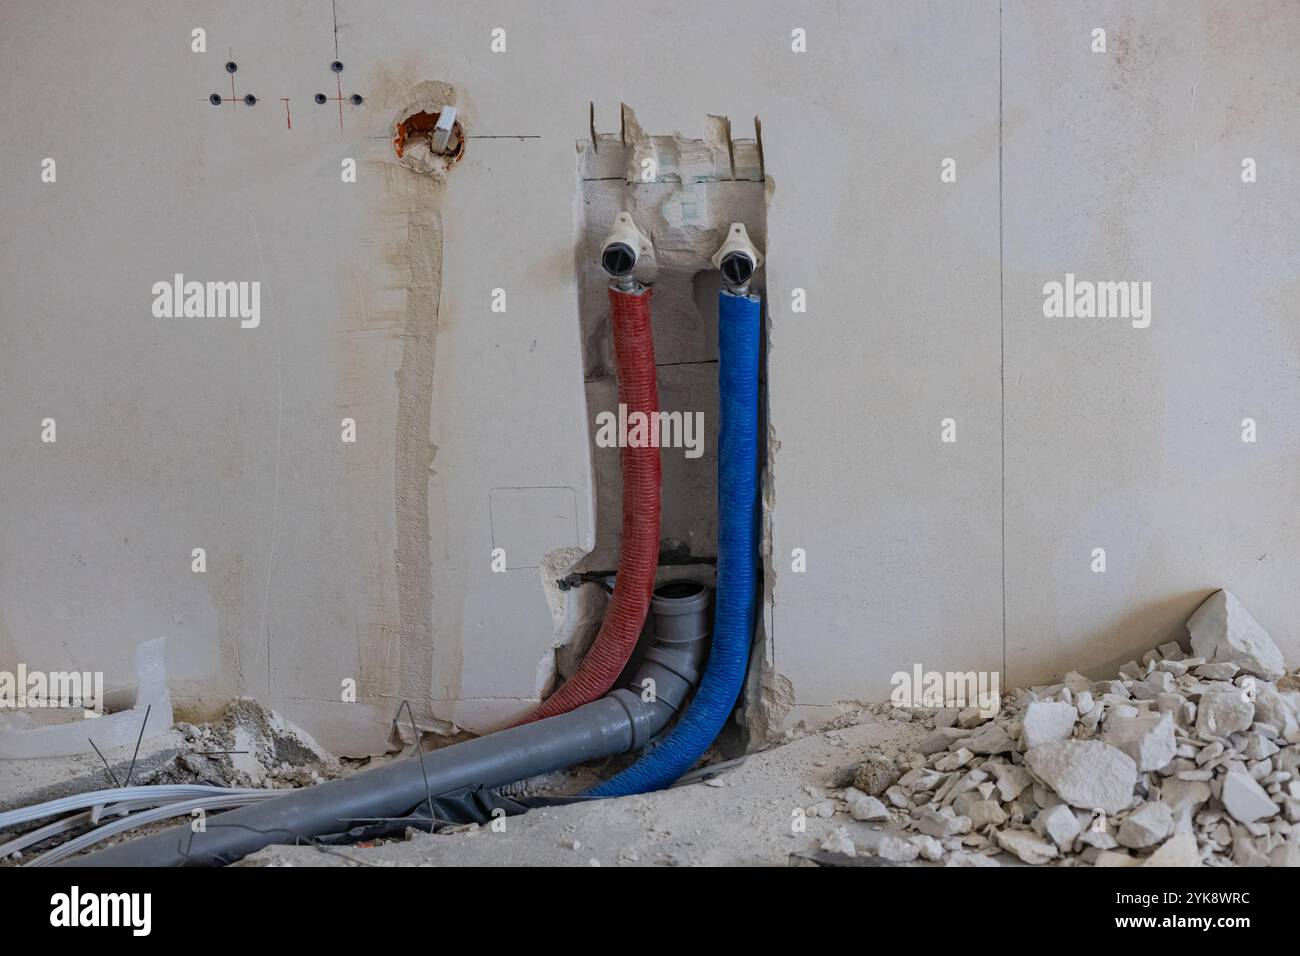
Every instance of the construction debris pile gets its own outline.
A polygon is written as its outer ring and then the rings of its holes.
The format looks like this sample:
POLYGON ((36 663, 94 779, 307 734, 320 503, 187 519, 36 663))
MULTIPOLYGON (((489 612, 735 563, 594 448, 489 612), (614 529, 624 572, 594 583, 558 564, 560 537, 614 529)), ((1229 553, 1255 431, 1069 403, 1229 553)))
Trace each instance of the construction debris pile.
POLYGON ((338 762, 303 730, 287 722, 277 713, 264 707, 251 698, 239 698, 232 702, 218 721, 207 724, 176 723, 175 728, 184 738, 185 748, 173 761, 141 779, 145 784, 204 782, 220 786, 288 789, 311 785, 336 776, 341 772, 338 762))
POLYGON ((314 784, 343 772, 338 762, 304 732, 250 698, 233 701, 216 723, 204 724, 177 723, 171 732, 178 746, 156 766, 119 780, 107 766, 102 773, 113 786, 96 789, 72 786, 67 793, 0 813, 0 867, 15 865, 47 866, 101 844, 128 839, 132 834, 211 812, 215 813, 278 796, 280 790, 314 784))
MULTIPOLYGON (((1001 850, 1028 864, 1120 866, 1300 865, 1300 677, 1289 673, 1277 645, 1231 593, 1219 590, 1188 620, 1191 653, 1172 641, 1122 666, 1117 679, 1094 681, 1072 671, 1058 684, 1008 694, 992 719, 975 707, 932 711, 932 730, 913 752, 870 756, 832 806, 857 820, 881 822, 866 841, 841 826, 823 841, 822 849, 899 863, 931 861, 955 865, 994 865, 1001 850)), ((827 817, 821 806, 806 811, 827 817)))

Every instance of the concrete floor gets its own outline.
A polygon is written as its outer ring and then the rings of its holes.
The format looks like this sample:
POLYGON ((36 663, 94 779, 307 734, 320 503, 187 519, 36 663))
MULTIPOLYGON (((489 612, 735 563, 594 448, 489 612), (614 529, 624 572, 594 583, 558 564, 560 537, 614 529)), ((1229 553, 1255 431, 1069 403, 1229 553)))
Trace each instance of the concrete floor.
POLYGON ((485 826, 442 834, 413 834, 409 840, 368 847, 315 848, 282 846, 268 848, 246 859, 241 865, 282 866, 609 866, 788 865, 792 854, 817 852, 822 839, 844 825, 856 843, 866 842, 875 824, 854 821, 843 813, 829 819, 808 816, 806 832, 792 833, 792 811, 824 801, 835 783, 844 784, 870 749, 908 746, 924 735, 924 726, 862 713, 863 724, 804 736, 757 755, 708 782, 687 785, 653 794, 538 810, 506 820, 502 833, 485 826))

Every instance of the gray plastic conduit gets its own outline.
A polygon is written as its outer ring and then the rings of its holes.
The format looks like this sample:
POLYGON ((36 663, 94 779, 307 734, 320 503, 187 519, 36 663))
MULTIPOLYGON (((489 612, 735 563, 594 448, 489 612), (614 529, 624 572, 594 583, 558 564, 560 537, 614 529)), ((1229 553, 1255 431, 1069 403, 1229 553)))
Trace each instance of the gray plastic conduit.
POLYGON ((651 603, 654 638, 629 685, 569 712, 422 754, 423 771, 416 759, 398 760, 383 767, 301 789, 208 818, 204 833, 183 825, 61 862, 62 866, 154 866, 227 864, 271 844, 309 842, 316 836, 344 832, 360 821, 403 816, 431 795, 437 796, 468 786, 497 787, 580 763, 645 747, 684 705, 698 679, 707 644, 711 591, 694 582, 672 582, 657 588, 651 603))

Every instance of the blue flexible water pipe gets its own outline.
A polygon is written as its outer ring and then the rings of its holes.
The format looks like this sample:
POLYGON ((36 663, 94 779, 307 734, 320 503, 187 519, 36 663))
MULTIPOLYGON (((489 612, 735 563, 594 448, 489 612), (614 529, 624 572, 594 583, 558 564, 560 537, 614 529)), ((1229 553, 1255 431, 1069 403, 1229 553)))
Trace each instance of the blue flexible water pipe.
POLYGON ((588 791, 591 796, 615 797, 667 788, 691 767, 719 733, 734 706, 744 678, 754 628, 758 551, 758 476, 760 300, 756 294, 734 294, 724 289, 719 292, 719 371, 720 407, 718 481, 719 514, 718 555, 714 624, 711 651, 704 676, 687 711, 660 744, 627 769, 588 791))

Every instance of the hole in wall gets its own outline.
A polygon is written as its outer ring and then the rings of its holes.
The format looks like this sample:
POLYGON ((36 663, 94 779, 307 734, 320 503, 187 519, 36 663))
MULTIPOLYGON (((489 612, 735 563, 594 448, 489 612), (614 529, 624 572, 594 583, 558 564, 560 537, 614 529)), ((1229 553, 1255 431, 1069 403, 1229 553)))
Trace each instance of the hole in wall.
POLYGON ((438 151, 434 145, 434 134, 441 112, 417 109, 400 115, 394 125, 393 145, 397 158, 405 165, 420 172, 444 172, 463 158, 465 147, 465 132, 460 120, 455 120, 445 149, 438 151))
MULTIPOLYGON (((631 444, 626 417, 609 433, 610 416, 622 416, 611 323, 610 272, 625 272, 628 262, 616 248, 606 257, 605 243, 622 240, 622 213, 631 217, 645 241, 631 278, 653 290, 650 305, 658 396, 657 434, 674 433, 678 439, 660 447, 661 493, 660 548, 656 577, 659 588, 679 580, 697 594, 714 583, 717 559, 717 432, 719 420, 718 315, 722 277, 712 261, 734 223, 743 223, 759 250, 766 247, 766 211, 770 181, 763 176, 758 143, 711 136, 707 141, 673 136, 648 137, 630 119, 625 107, 623 133, 599 135, 592 124, 592 142, 578 143, 580 219, 575 253, 583 372, 587 402, 587 433, 592 463, 595 510, 593 545, 587 553, 568 556, 566 576, 591 580, 599 570, 617 568, 622 543, 624 491, 622 469, 624 443, 631 444), (649 151, 668 166, 653 182, 641 178, 641 158, 649 151), (694 438, 685 437, 685 420, 693 419, 694 438)), ((590 644, 604 606, 572 612, 585 595, 604 596, 597 588, 571 587, 560 596, 566 610, 557 619, 554 665, 561 678, 567 676, 565 661, 590 644)), ((733 732, 718 744, 735 751, 745 745, 733 732)), ((761 396, 757 431, 763 446, 765 396, 761 396)), ((762 270, 752 277, 751 291, 762 287, 762 270)), ((763 651, 764 634, 756 633, 756 648, 763 651)), ((743 704, 755 704, 747 687, 743 704)))
POLYGON ((449 170, 463 158, 467 145, 468 123, 464 114, 456 111, 457 93, 452 84, 436 80, 423 80, 408 89, 399 101, 402 105, 392 119, 392 143, 397 162, 410 170, 432 176, 436 180, 441 180, 449 170), (450 121, 450 128, 438 129, 440 120, 450 121))
MULTIPOLYGON (((743 222, 760 250, 766 243, 766 198, 762 181, 718 181, 631 183, 595 170, 581 178, 582 219, 576 256, 579 278, 579 315, 596 499, 596 543, 580 570, 616 568, 620 542, 622 487, 619 449, 596 445, 596 415, 618 409, 618 386, 610 320, 607 265, 622 273, 627 262, 602 262, 620 250, 602 248, 620 212, 629 211, 638 228, 652 238, 652 248, 635 264, 634 277, 654 291, 651 306, 660 410, 684 416, 702 414, 702 453, 688 458, 683 447, 661 448, 662 491, 660 575, 664 575, 665 553, 673 554, 676 573, 712 584, 717 543, 718 297, 724 278, 710 260, 726 239, 733 222, 743 222)), ((620 163, 610 157, 623 146, 602 140, 599 155, 614 168, 620 163)), ((747 260, 751 291, 762 293, 764 271, 754 273, 747 260)))

